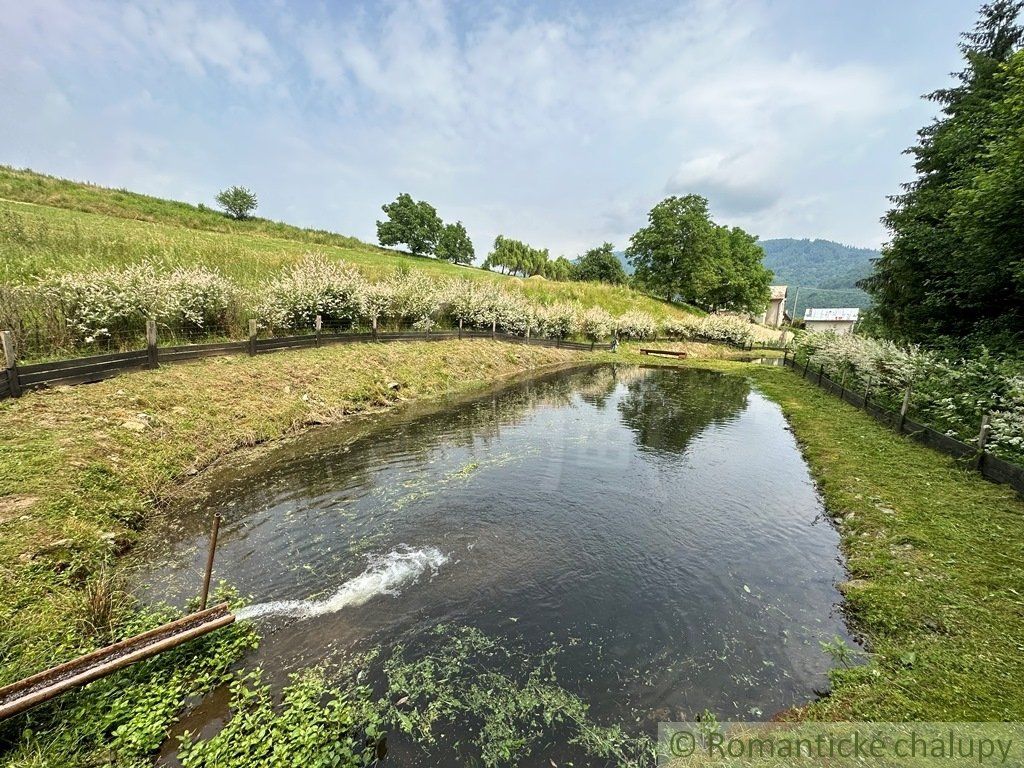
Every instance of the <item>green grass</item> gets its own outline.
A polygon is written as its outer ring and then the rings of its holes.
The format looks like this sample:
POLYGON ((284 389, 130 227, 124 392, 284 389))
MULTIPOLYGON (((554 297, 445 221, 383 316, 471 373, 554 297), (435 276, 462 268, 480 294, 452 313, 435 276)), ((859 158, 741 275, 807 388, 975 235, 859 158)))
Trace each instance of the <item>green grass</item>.
POLYGON ((602 284, 524 279, 380 248, 347 236, 259 219, 236 221, 212 210, 124 191, 108 189, 0 166, 0 284, 26 283, 50 271, 75 272, 123 266, 145 260, 166 268, 200 265, 216 269, 243 286, 253 286, 313 251, 350 264, 374 280, 402 267, 423 271, 437 278, 456 277, 493 281, 516 287, 540 302, 577 301, 584 307, 601 306, 614 314, 641 309, 660 319, 698 310, 667 303, 628 288, 602 284))

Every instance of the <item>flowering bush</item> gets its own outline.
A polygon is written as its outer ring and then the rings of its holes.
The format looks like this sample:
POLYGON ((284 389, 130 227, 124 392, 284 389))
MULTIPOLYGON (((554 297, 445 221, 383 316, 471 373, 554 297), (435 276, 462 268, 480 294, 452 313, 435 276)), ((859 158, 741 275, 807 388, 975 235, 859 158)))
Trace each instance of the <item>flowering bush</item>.
POLYGON ((312 255, 286 269, 282 275, 264 284, 260 290, 261 300, 258 312, 264 324, 273 329, 311 328, 318 313, 326 325, 343 326, 350 325, 359 313, 361 292, 366 282, 356 270, 317 255, 312 255))
POLYGON ((615 318, 601 307, 591 307, 581 314, 579 325, 581 333, 588 339, 595 342, 609 338, 614 332, 616 324, 615 318))
POLYGON ((695 324, 691 319, 677 318, 670 318, 663 321, 661 327, 661 333, 666 336, 672 339, 689 339, 693 337, 695 333, 695 324))
POLYGON ((45 298, 56 303, 64 317, 69 331, 83 342, 91 343, 101 338, 144 333, 147 318, 153 317, 161 324, 173 330, 188 332, 224 326, 228 311, 237 296, 237 290, 232 283, 218 273, 204 268, 180 268, 165 274, 158 273, 152 265, 142 264, 124 268, 74 274, 50 275, 42 279, 39 290, 45 298))
POLYGON ((495 284, 462 279, 449 281, 445 288, 442 308, 456 323, 461 319, 466 326, 487 329, 494 323, 496 328, 519 335, 525 335, 528 327, 537 333, 538 321, 536 309, 522 293, 508 291, 495 284))
POLYGON ((753 325, 748 321, 732 316, 709 315, 702 317, 696 318, 694 323, 695 335, 706 340, 725 342, 743 346, 753 341, 753 325))
POLYGON ((654 318, 646 312, 638 311, 629 311, 618 317, 617 322, 618 334, 624 338, 638 340, 654 338, 657 333, 657 324, 654 318))
POLYGON ((558 302, 550 305, 539 307, 537 311, 537 322, 539 334, 547 338, 564 339, 577 333, 579 329, 579 321, 580 309, 578 305, 570 303, 558 302))
POLYGON ((753 331, 757 326, 742 318, 730 315, 709 315, 704 317, 688 316, 668 319, 662 323, 661 330, 664 335, 676 339, 702 340, 727 343, 744 346, 753 340, 753 331))
POLYGON ((864 389, 870 384, 873 399, 895 409, 900 405, 907 386, 911 384, 911 405, 915 416, 966 442, 976 442, 982 415, 991 414, 989 448, 1010 458, 1024 459, 1024 373, 1017 362, 995 359, 984 348, 973 358, 950 360, 914 346, 902 347, 888 341, 852 335, 837 336, 831 333, 806 333, 797 340, 797 359, 815 368, 822 366, 830 377, 845 381, 847 388, 864 389))

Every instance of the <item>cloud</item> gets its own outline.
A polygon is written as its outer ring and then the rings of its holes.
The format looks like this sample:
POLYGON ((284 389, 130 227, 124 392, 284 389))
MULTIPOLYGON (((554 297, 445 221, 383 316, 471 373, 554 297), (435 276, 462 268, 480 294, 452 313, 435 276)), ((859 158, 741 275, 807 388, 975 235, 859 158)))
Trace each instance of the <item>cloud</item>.
POLYGON ((714 201, 718 210, 726 215, 750 215, 764 211, 777 203, 783 193, 776 171, 768 157, 766 149, 724 154, 713 150, 684 161, 665 185, 665 192, 672 195, 699 194, 714 201))
POLYGON ((56 63, 81 65, 88 68, 112 64, 126 71, 133 67, 153 68, 168 63, 194 77, 225 76, 236 85, 257 86, 269 84, 277 64, 271 44, 263 32, 247 22, 229 6, 213 9, 210 5, 191 2, 142 3, 129 5, 91 0, 40 0, 27 3, 11 3, 0 16, 0 40, 24 56, 56 63))
POLYGON ((244 175, 250 184, 272 186, 260 199, 304 214, 304 224, 359 226, 353 234, 370 236, 379 205, 402 190, 432 201, 444 215, 464 219, 479 247, 501 232, 570 254, 606 239, 623 243, 662 194, 700 192, 724 221, 767 232, 837 217, 838 195, 807 195, 805 190, 858 172, 839 152, 870 154, 879 127, 896 109, 890 73, 869 63, 822 58, 772 42, 774 5, 766 0, 700 0, 668 5, 451 4, 435 0, 309 5, 299 14, 288 4, 181 0, 128 5, 98 0, 41 0, 17 5, 0 20, 0 45, 8 45, 8 78, 0 69, 0 85, 17 89, 24 125, 14 127, 32 157, 46 157, 41 135, 60 145, 74 139, 83 167, 108 162, 120 135, 131 150, 131 181, 148 177, 151 191, 174 194, 162 163, 175 156, 179 179, 190 169, 204 178, 181 185, 191 191, 244 175), (74 111, 76 131, 46 115, 44 105, 11 71, 28 71, 53 103, 74 111), (107 131, 109 148, 89 147, 107 131))

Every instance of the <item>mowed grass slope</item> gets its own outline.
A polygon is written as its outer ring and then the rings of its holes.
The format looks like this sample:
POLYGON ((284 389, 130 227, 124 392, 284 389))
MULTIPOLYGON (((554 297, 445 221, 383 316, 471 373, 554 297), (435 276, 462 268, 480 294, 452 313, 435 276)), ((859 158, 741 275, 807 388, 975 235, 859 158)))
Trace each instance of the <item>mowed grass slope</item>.
POLYGON ((0 283, 17 284, 31 281, 51 271, 80 272, 147 261, 162 267, 203 266, 216 269, 243 286, 255 285, 312 252, 353 265, 370 279, 378 279, 401 267, 422 271, 438 278, 455 277, 494 281, 517 288, 540 302, 577 301, 584 307, 601 306, 614 314, 641 309, 661 319, 696 310, 667 303, 628 288, 591 283, 559 282, 537 279, 527 280, 380 248, 347 236, 260 219, 236 221, 210 209, 121 190, 113 190, 0 166, 0 283))

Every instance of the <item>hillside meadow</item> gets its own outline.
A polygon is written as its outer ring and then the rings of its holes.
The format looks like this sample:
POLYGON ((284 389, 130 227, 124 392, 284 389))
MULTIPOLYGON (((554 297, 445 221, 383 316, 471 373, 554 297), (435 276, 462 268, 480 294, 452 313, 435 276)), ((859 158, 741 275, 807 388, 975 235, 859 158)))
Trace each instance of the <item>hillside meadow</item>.
POLYGON ((379 280, 402 268, 420 271, 437 278, 455 277, 490 281, 518 289, 538 303, 577 302, 584 308, 599 306, 616 315, 632 310, 644 311, 661 320, 700 310, 670 304, 628 288, 595 283, 557 282, 537 278, 524 279, 380 248, 347 236, 255 218, 237 222, 209 208, 58 179, 33 172, 0 167, 0 284, 22 284, 51 272, 86 272, 146 261, 162 269, 198 266, 214 269, 240 285, 256 285, 313 252, 355 267, 369 280, 379 280))

